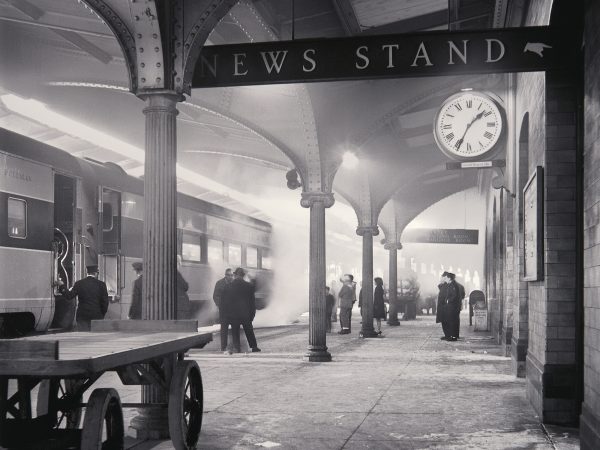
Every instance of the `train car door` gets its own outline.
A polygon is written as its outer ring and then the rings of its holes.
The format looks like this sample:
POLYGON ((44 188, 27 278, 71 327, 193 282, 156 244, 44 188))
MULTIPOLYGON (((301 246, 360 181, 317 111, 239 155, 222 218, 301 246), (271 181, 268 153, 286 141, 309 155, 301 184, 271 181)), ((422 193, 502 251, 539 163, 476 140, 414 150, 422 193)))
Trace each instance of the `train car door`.
MULTIPOLYGON (((106 283, 109 295, 111 299, 111 303, 117 303, 120 298, 122 289, 121 234, 121 193, 117 191, 104 187, 100 187, 99 200, 99 224, 98 229, 101 230, 101 238, 99 255, 98 259, 100 275, 101 279, 106 283)), ((120 311, 115 311, 115 308, 110 308, 108 317, 120 318, 120 311)))
MULTIPOLYGON (((60 279, 68 289, 72 287, 76 278, 77 271, 75 253, 75 216, 76 194, 76 179, 72 177, 54 172, 54 211, 53 215, 54 231, 54 238, 52 242, 53 262, 53 279, 55 283, 60 279)), ((55 288, 55 310, 54 317, 51 327, 64 328, 69 328, 73 323, 75 311, 75 300, 67 300, 59 294, 55 288)))

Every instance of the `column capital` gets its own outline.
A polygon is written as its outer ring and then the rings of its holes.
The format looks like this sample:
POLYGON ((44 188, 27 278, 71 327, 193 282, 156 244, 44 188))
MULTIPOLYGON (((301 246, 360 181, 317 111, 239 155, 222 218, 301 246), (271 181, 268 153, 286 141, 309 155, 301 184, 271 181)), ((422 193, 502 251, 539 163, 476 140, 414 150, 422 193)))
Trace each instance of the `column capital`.
POLYGON ((311 192, 302 192, 301 197, 300 203, 302 207, 309 208, 315 203, 323 203, 326 209, 334 205, 335 201, 334 197, 332 193, 323 192, 319 191, 313 191, 311 192))
POLYGON ((145 101, 150 100, 157 106, 163 105, 164 107, 168 107, 175 104, 179 102, 185 101, 185 96, 182 94, 172 90, 160 89, 144 89, 136 91, 136 96, 145 101))
POLYGON ((379 233, 379 228, 376 226, 358 226, 356 230, 357 235, 361 236, 365 236, 367 234, 371 234, 371 236, 377 236, 379 233))
POLYGON ((385 242, 384 245, 384 249, 389 250, 401 250, 403 247, 401 243, 399 242, 385 242))

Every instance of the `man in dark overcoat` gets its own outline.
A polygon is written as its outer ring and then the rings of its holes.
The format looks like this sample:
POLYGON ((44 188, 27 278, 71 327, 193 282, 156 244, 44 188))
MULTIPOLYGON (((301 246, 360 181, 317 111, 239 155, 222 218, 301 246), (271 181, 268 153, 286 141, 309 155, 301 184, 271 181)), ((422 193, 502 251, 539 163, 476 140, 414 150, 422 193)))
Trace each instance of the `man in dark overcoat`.
POLYGON ((224 277, 216 282, 213 293, 213 300, 219 311, 220 334, 221 342, 221 351, 226 351, 227 347, 228 333, 228 323, 224 316, 224 312, 222 312, 222 306, 224 294, 227 287, 233 280, 233 271, 228 267, 225 271, 224 277))
POLYGON ((455 331, 457 332, 456 337, 459 338, 460 326, 460 311, 462 310, 463 306, 463 301, 465 297, 466 294, 464 286, 458 282, 455 277, 454 281, 456 285, 458 292, 458 300, 459 306, 456 318, 457 318, 458 322, 458 329, 455 331))
POLYGON ((325 309, 326 331, 331 333, 332 325, 331 326, 332 319, 332 314, 335 302, 335 297, 330 293, 330 289, 327 285, 325 288, 325 309))
POLYGON ((436 319, 436 323, 441 323, 444 335, 439 339, 443 340, 447 340, 450 336, 445 316, 445 305, 447 285, 446 279, 445 275, 446 273, 445 271, 438 286, 439 291, 437 300, 436 319))
POLYGON ((444 311, 444 315, 447 325, 447 329, 449 333, 448 341, 455 341, 459 338, 460 322, 460 313, 462 300, 460 297, 460 289, 455 279, 455 275, 450 272, 446 272, 446 282, 447 284, 446 289, 444 311))
POLYGON ((98 269, 98 265, 89 265, 86 267, 87 273, 87 277, 77 281, 69 291, 62 284, 60 287, 61 294, 68 299, 78 297, 78 303, 76 317, 77 331, 90 331, 91 327, 91 320, 102 320, 107 312, 109 303, 107 288, 105 283, 97 279, 98 269))
MULTIPOLYGON (((227 324, 231 324, 232 332, 233 346, 237 352, 241 352, 239 329, 240 325, 244 328, 247 340, 252 352, 261 352, 260 348, 258 348, 252 324, 256 311, 254 288, 251 283, 244 281, 245 271, 241 268, 237 268, 234 272, 234 280, 226 287, 222 301, 222 306, 221 310, 224 314, 227 324)), ((227 344, 225 337, 225 348, 227 344)))

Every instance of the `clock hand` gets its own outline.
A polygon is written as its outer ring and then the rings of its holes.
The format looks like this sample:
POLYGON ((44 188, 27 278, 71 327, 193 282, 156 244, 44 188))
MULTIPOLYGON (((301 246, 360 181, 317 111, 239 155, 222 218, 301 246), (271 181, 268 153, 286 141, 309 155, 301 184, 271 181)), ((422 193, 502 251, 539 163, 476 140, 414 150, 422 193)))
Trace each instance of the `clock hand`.
POLYGON ((466 128, 462 136, 457 142, 457 143, 456 149, 458 150, 464 141, 466 134, 469 129, 473 124, 475 122, 483 117, 484 113, 484 110, 476 115, 466 127, 466 128))

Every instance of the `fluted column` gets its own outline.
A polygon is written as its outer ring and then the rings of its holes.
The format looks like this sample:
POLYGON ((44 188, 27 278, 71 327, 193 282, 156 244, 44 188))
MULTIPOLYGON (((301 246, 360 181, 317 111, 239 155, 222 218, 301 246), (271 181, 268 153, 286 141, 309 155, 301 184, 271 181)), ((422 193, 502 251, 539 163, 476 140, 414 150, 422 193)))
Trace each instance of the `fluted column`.
POLYGON ((361 335, 366 338, 379 336, 374 330, 373 321, 373 236, 377 236, 379 233, 377 226, 367 227, 357 227, 357 234, 363 237, 362 280, 362 324, 361 335))
POLYGON ((388 282, 389 290, 389 308, 388 325, 393 326, 399 326, 400 322, 398 319, 397 284, 397 251, 403 247, 400 243, 386 243, 383 247, 389 251, 389 278, 388 282))
MULTIPOLYGON (((140 95, 147 103, 143 111, 145 116, 144 216, 143 239, 143 255, 144 273, 142 279, 142 318, 148 320, 176 320, 177 220, 176 171, 177 151, 176 130, 177 102, 181 100, 180 96, 173 93, 160 91, 140 95)), ((141 439, 161 439, 169 437, 167 411, 165 407, 154 409, 141 409, 140 414, 132 420, 131 426, 137 430, 137 437, 141 439)), ((151 386, 142 386, 142 402, 150 404, 167 402, 166 392, 151 386)))
POLYGON ((327 351, 326 338, 326 320, 330 320, 326 315, 325 295, 326 277, 326 244, 325 209, 334 205, 334 199, 332 193, 314 192, 302 192, 301 206, 310 208, 310 233, 309 256, 309 345, 305 358, 314 362, 324 362, 331 361, 331 354, 327 351))
POLYGON ((145 96, 146 105, 144 109, 146 132, 145 144, 146 148, 144 178, 144 226, 143 261, 144 265, 142 317, 149 320, 166 319, 176 319, 176 293, 177 243, 176 226, 177 222, 176 175, 177 148, 176 135, 176 120, 177 112, 176 105, 179 97, 173 94, 159 93, 145 96))

